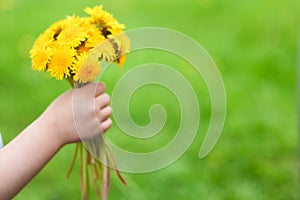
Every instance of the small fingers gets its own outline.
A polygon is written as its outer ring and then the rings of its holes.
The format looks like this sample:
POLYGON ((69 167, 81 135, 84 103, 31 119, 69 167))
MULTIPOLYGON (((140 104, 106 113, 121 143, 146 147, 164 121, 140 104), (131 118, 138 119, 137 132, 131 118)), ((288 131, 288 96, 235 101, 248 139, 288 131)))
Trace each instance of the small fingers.
POLYGON ((110 101, 110 97, 108 94, 104 93, 96 97, 95 101, 98 118, 98 120, 100 123, 100 127, 103 132, 105 132, 111 127, 112 123, 111 119, 109 118, 112 113, 112 109, 109 105, 110 101))
POLYGON ((108 117, 105 121, 101 122, 100 127, 103 132, 105 132, 110 128, 112 124, 112 120, 109 118, 108 117))
POLYGON ((102 122, 108 119, 112 113, 112 108, 109 106, 108 106, 104 108, 99 111, 99 116, 100 114, 99 118, 99 121, 102 122))
POLYGON ((108 94, 104 93, 105 94, 102 94, 96 97, 95 102, 95 103, 97 107, 97 109, 101 109, 109 105, 110 100, 110 96, 108 94))

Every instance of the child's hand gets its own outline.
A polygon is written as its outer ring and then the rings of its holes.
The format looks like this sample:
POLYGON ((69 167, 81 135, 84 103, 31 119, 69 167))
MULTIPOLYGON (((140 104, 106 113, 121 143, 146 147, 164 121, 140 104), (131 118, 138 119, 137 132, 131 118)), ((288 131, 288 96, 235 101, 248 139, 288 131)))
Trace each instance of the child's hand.
POLYGON ((110 118, 112 111, 111 107, 109 107, 110 97, 105 93, 105 85, 102 83, 92 83, 81 88, 68 91, 61 95, 54 101, 50 105, 38 120, 53 131, 54 136, 58 139, 58 142, 62 145, 69 143, 77 142, 81 140, 91 139, 104 132, 111 126, 112 122, 110 118))
POLYGON ((113 124, 109 118, 112 112, 111 108, 108 106, 110 99, 108 95, 104 93, 106 87, 101 83, 93 83, 79 89, 75 89, 64 93, 54 100, 42 115, 25 129, 15 138, 0 150, 0 189, 1 199, 11 199, 37 174, 62 146, 68 143, 77 142, 81 139, 85 140, 93 138, 104 132, 113 124))

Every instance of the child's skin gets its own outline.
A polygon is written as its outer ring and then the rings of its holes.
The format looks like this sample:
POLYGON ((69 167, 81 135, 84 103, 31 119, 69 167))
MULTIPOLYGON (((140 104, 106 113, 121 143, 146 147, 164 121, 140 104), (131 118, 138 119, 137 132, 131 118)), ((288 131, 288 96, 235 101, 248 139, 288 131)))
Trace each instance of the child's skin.
POLYGON ((101 130, 104 132, 109 129, 112 123, 109 117, 113 110, 109 107, 110 97, 105 93, 105 86, 101 83, 93 83, 78 89, 68 91, 61 95, 52 102, 40 117, 39 117, 8 144, 0 150, 0 200, 11 199, 36 175, 58 151, 66 144, 78 142, 82 139, 90 139, 95 137, 100 134, 101 130), (82 108, 88 108, 83 111, 77 113, 76 123, 80 123, 80 119, 84 118, 84 122, 89 121, 97 123, 88 123, 84 125, 85 131, 79 135, 77 131, 73 113, 77 111, 73 107, 73 95, 80 96, 82 108), (95 102, 91 107, 88 102, 95 102))

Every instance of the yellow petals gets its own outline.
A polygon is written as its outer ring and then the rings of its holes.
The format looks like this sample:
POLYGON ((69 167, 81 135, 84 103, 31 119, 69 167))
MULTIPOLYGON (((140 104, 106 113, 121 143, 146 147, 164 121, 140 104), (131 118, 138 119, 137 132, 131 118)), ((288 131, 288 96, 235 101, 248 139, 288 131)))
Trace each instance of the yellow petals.
POLYGON ((49 62, 47 71, 49 71, 50 75, 54 77, 59 80, 63 80, 61 79, 66 78, 71 75, 70 74, 71 66, 75 59, 76 52, 74 49, 68 48, 58 48, 54 50, 53 49, 53 54, 49 62))
POLYGON ((31 58, 36 54, 41 51, 45 50, 48 46, 53 40, 53 32, 48 30, 46 31, 38 37, 38 38, 35 42, 31 50, 30 51, 30 56, 31 58))
POLYGON ((92 16, 95 15, 97 15, 97 13, 101 13, 103 10, 103 5, 98 5, 100 6, 95 6, 94 8, 86 7, 84 10, 86 13, 92 16))
POLYGON ((35 70, 41 71, 46 70, 47 65, 49 61, 49 59, 52 55, 52 53, 50 49, 49 48, 47 49, 42 49, 38 51, 37 51, 31 56, 32 60, 32 68, 35 70))
POLYGON ((125 62, 126 58, 126 56, 125 55, 121 55, 118 60, 119 66, 121 68, 122 68, 125 62))
POLYGON ((117 58, 117 53, 116 55, 117 48, 114 43, 112 39, 106 39, 106 40, 99 44, 93 51, 94 54, 98 56, 98 60, 103 61, 112 62, 116 60, 117 58))
POLYGON ((106 36, 110 34, 117 34, 121 32, 125 27, 123 24, 119 24, 117 20, 109 13, 103 10, 103 6, 101 5, 102 6, 97 6, 93 8, 87 7, 85 10, 85 12, 91 16, 91 22, 95 24, 102 32, 103 35, 106 36))
POLYGON ((101 33, 100 31, 96 31, 88 34, 91 36, 87 39, 86 43, 86 47, 93 48, 97 47, 102 42, 106 39, 101 33))
POLYGON ((89 17, 84 17, 68 16, 66 19, 60 20, 51 25, 45 32, 38 37, 30 51, 30 57, 32 60, 32 69, 40 71, 47 71, 52 76, 59 80, 66 78, 84 83, 94 80, 99 73, 101 69, 100 65, 102 61, 115 62, 122 66, 125 61, 126 56, 124 54, 128 52, 130 44, 128 37, 123 33, 124 25, 119 23, 111 14, 103 10, 103 5, 92 8, 88 7, 84 11, 91 16, 89 17))
POLYGON ((76 73, 74 77, 74 80, 79 82, 81 83, 85 83, 89 82, 93 80, 97 77, 100 72, 101 68, 100 63, 97 58, 96 56, 88 56, 86 59, 84 55, 83 57, 81 57, 78 64, 80 64, 75 67, 78 70, 75 70, 76 73))

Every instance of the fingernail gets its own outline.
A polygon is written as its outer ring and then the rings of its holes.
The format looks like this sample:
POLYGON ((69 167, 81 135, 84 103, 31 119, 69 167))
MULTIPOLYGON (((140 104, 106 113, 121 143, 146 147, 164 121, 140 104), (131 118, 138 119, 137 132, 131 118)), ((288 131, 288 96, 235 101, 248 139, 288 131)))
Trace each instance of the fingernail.
POLYGON ((99 84, 105 87, 106 86, 104 82, 99 82, 99 84))

